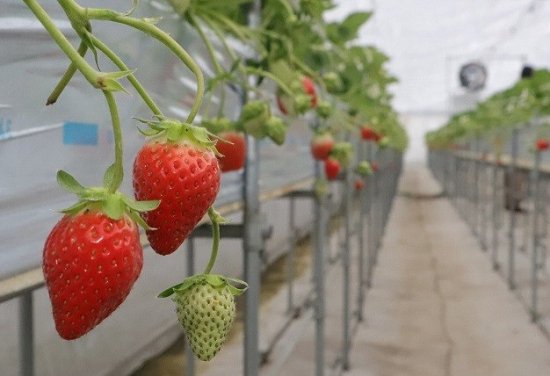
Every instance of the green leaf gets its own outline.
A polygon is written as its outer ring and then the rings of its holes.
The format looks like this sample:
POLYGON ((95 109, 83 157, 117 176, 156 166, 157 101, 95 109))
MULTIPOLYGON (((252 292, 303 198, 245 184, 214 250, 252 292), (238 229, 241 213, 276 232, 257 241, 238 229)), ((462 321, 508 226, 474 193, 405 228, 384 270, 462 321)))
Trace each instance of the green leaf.
POLYGON ((125 212, 125 205, 123 201, 119 196, 115 195, 107 195, 105 199, 103 200, 102 205, 102 210, 111 218, 115 220, 121 219, 125 212))
POLYGON ((139 226, 145 230, 147 231, 156 230, 156 228, 153 228, 148 225, 145 220, 141 217, 139 213, 133 210, 130 210, 129 215, 132 220, 139 226))
POLYGON ((60 186, 64 189, 72 193, 79 194, 83 193, 87 189, 79 183, 72 175, 63 170, 59 170, 57 173, 57 181, 60 186))
POLYGON ((141 212, 145 212, 150 211, 155 209, 159 206, 160 202, 160 200, 137 201, 131 198, 125 196, 124 195, 123 200, 128 207, 136 211, 141 212))
POLYGON ((105 187, 109 187, 113 184, 115 177, 115 168, 116 170, 115 164, 111 164, 107 169, 104 174, 103 181, 103 186, 105 187))
POLYGON ((65 214, 74 215, 81 211, 87 206, 87 202, 83 201, 80 201, 73 205, 68 208, 61 210, 61 212, 65 214))
POLYGON ((216 288, 222 287, 225 283, 225 281, 223 277, 219 275, 212 274, 208 274, 206 275, 205 276, 205 281, 212 286, 216 288))

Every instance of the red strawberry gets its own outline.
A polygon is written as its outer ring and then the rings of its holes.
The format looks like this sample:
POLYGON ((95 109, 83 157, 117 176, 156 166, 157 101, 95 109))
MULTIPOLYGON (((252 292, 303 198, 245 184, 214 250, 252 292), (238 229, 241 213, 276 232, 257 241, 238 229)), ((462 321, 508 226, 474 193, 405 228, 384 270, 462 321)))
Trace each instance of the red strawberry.
POLYGON ((144 145, 134 161, 133 180, 135 195, 138 200, 161 200, 158 208, 142 215, 147 224, 155 230, 147 230, 147 236, 151 246, 158 254, 165 255, 172 253, 182 244, 205 214, 216 198, 220 185, 220 169, 214 152, 208 148, 186 142, 182 143, 153 141, 144 145))
POLYGON ((314 159, 319 160, 323 160, 327 159, 334 146, 335 142, 331 134, 325 133, 326 134, 317 135, 313 138, 310 146, 311 148, 311 153, 314 159))
POLYGON ((356 191, 360 191, 365 187, 365 183, 364 183, 363 179, 357 178, 354 183, 354 187, 356 191))
POLYGON ((141 271, 143 263, 142 249, 136 224, 126 214, 116 221, 100 211, 86 210, 74 215, 67 214, 59 221, 48 236, 43 253, 43 270, 52 305, 56 329, 61 337, 68 340, 76 339, 87 333, 107 317, 125 300, 141 271))
POLYGON ((333 158, 329 157, 324 162, 324 166, 326 178, 329 180, 335 180, 336 178, 339 174, 341 170, 341 166, 339 161, 333 158))
POLYGON ((363 140, 370 141, 378 142, 381 138, 381 135, 373 129, 367 126, 363 126, 361 129, 361 136, 363 140))
POLYGON ((217 150, 220 155, 217 156, 220 168, 222 172, 234 171, 242 169, 245 163, 246 151, 246 144, 244 136, 242 133, 234 132, 224 132, 219 134, 220 139, 216 145, 217 150))
POLYGON ((545 151, 549 149, 550 147, 550 140, 548 139, 541 138, 536 140, 536 147, 538 151, 545 151))
POLYGON ((371 162, 371 167, 373 172, 378 172, 379 170, 379 166, 377 162, 376 161, 372 161, 374 162, 371 162))

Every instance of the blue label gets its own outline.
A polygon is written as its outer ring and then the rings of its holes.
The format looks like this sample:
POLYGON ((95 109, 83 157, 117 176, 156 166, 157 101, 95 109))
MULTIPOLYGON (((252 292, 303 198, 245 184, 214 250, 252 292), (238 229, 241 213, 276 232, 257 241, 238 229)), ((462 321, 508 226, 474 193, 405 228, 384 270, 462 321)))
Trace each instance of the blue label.
POLYGON ((65 122, 63 126, 63 144, 68 145, 98 145, 98 125, 91 123, 65 122))

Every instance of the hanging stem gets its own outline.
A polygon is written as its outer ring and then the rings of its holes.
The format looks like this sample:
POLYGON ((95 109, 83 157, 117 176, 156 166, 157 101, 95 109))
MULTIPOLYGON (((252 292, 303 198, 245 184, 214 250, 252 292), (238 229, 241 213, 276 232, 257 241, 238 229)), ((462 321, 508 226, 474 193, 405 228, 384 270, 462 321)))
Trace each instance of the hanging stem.
POLYGON ((106 187, 110 193, 115 193, 120 186, 123 180, 123 147, 121 127, 116 101, 112 92, 104 90, 103 92, 105 96, 110 111, 115 145, 115 160, 113 170, 112 179, 109 183, 109 186, 106 187))
MULTIPOLYGON (((208 17, 204 17, 203 20, 216 35, 224 47, 226 51, 230 56, 234 62, 239 60, 239 58, 235 52, 228 44, 222 32, 216 24, 208 17)), ((242 64, 240 62, 238 65, 238 69, 241 73, 243 75, 241 85, 244 89, 248 87, 248 83, 246 81, 247 73, 242 64)))
MULTIPOLYGON (((63 91, 74 75, 77 70, 77 66, 75 63, 71 62, 65 73, 62 77, 57 85, 47 99, 46 105, 50 105, 56 102, 63 91)), ((84 57, 88 49, 87 45, 83 42, 81 42, 77 50, 80 56, 84 57)))
MULTIPOLYGON (((133 73, 127 76, 128 81, 129 81, 138 93, 142 99, 154 114, 159 116, 163 116, 163 113, 137 79, 133 73)), ((130 70, 126 65, 109 47, 96 37, 92 35, 91 37, 93 44, 111 60, 117 67, 123 71, 128 71, 130 70)))
POLYGON ((286 94, 293 97, 295 95, 294 94, 290 88, 281 80, 278 77, 271 73, 261 69, 249 67, 245 68, 248 73, 256 74, 270 79, 276 83, 286 94))
MULTIPOLYGON (((191 71, 195 75, 197 84, 197 93, 192 107, 186 121, 188 123, 192 123, 198 112, 201 106, 204 94, 204 77, 202 72, 197 64, 187 52, 168 34, 153 24, 151 20, 143 19, 139 19, 127 16, 108 9, 86 8, 86 14, 89 19, 105 20, 120 23, 137 29, 149 35, 158 40, 171 50, 191 71)), ((64 0, 67 2, 72 3, 78 6, 73 0, 64 0)))
POLYGON ((203 273, 204 274, 209 274, 213 267, 217 258, 219 246, 220 234, 220 228, 219 224, 220 220, 220 215, 215 211, 213 207, 208 208, 208 215, 212 222, 212 248, 210 258, 208 263, 203 273))
POLYGON ((27 6, 33 13, 60 48, 68 57, 75 66, 94 87, 98 88, 102 87, 98 81, 98 73, 94 70, 65 37, 62 32, 58 29, 53 21, 47 13, 36 0, 23 0, 27 6))
MULTIPOLYGON (((201 39, 205 45, 209 54, 215 69, 217 75, 221 75, 225 72, 216 56, 213 46, 210 40, 206 35, 203 29, 197 20, 190 12, 187 16, 187 18, 190 23, 197 31, 201 39)), ((220 103, 217 116, 221 117, 223 114, 225 103, 225 97, 226 95, 225 90, 222 86, 220 94, 220 103)), ((225 83, 225 80, 221 81, 225 83)))

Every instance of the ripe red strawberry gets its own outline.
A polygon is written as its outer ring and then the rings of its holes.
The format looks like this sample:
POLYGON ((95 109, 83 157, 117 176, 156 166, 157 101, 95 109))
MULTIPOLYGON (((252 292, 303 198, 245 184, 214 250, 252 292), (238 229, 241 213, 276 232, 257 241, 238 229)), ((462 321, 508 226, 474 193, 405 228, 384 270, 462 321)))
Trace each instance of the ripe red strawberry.
POLYGON ((181 245, 214 202, 220 187, 220 170, 215 154, 211 149, 187 142, 180 143, 168 141, 164 142, 154 141, 144 145, 135 159, 133 173, 133 181, 135 196, 138 200, 160 200, 160 204, 157 209, 142 214, 145 221, 153 229, 146 232, 151 246, 158 254, 165 255, 172 253, 181 245))
POLYGON ((536 147, 538 151, 545 151, 549 149, 550 147, 550 141, 549 139, 541 138, 536 140, 536 147))
POLYGON ((326 178, 329 180, 335 180, 341 171, 341 166, 339 161, 331 157, 328 157, 324 162, 324 166, 326 178))
POLYGON ((43 270, 52 305, 56 329, 61 337, 68 340, 76 339, 87 333, 107 317, 125 300, 141 271, 143 263, 142 249, 136 224, 126 214, 116 221, 100 211, 87 210, 73 215, 67 214, 58 222, 49 235, 45 244, 43 254, 43 270))
POLYGON ((370 141, 378 142, 381 138, 381 135, 373 129, 372 128, 367 126, 363 126, 361 129, 361 136, 363 140, 370 141))
POLYGON ((371 162, 371 167, 373 172, 378 172, 379 170, 379 166, 377 162, 376 161, 372 161, 374 162, 371 162))
POLYGON ((364 180, 360 178, 357 178, 354 183, 354 187, 356 191, 361 191, 365 186, 364 180))
POLYGON ((224 132, 219 134, 220 140, 216 143, 216 148, 219 154, 217 157, 221 171, 224 172, 233 171, 242 169, 245 163, 246 151, 246 142, 244 136, 244 134, 236 132, 224 132))
POLYGON ((334 139, 330 133, 326 133, 324 134, 316 135, 312 140, 310 147, 311 147, 311 153, 314 159, 319 160, 323 160, 327 159, 334 146, 335 142, 334 139))

